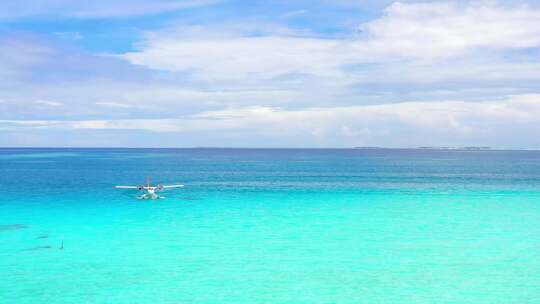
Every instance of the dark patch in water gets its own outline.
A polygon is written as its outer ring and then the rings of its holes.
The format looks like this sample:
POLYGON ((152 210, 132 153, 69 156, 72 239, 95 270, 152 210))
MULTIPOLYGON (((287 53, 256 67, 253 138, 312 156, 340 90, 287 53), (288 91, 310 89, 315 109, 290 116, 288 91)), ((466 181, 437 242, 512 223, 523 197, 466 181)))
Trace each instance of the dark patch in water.
POLYGON ((38 239, 47 239, 48 237, 48 235, 46 234, 41 234, 43 235, 39 235, 39 236, 35 238, 38 239))
POLYGON ((8 225, 0 225, 0 231, 5 231, 18 230, 28 228, 28 226, 23 224, 12 224, 8 225))
POLYGON ((181 197, 178 199, 185 200, 189 200, 191 201, 200 200, 200 198, 188 197, 181 197))
POLYGON ((32 251, 44 249, 50 249, 53 247, 49 245, 45 245, 47 246, 37 246, 21 250, 22 251, 32 251))

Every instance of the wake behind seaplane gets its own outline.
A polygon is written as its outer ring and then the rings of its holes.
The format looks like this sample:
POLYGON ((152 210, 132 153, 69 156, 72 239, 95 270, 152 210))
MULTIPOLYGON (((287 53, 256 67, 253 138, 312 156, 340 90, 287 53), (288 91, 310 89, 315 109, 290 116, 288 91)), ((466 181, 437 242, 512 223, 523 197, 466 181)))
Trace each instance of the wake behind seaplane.
POLYGON ((127 186, 116 186, 113 188, 120 189, 129 189, 138 190, 142 192, 142 194, 136 197, 139 199, 147 199, 151 200, 158 199, 162 199, 166 197, 156 194, 159 192, 169 189, 180 188, 185 186, 181 184, 165 185, 158 184, 154 186, 150 184, 150 179, 147 179, 147 185, 127 186))

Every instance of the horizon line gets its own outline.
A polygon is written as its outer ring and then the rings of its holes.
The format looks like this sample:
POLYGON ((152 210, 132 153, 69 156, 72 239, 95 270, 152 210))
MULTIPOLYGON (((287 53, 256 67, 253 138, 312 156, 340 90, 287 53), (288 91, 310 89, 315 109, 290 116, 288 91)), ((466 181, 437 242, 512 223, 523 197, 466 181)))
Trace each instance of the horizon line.
POLYGON ((277 150, 281 149, 298 150, 370 150, 441 150, 445 151, 449 150, 458 151, 540 151, 539 147, 531 148, 494 147, 484 146, 430 146, 408 147, 395 147, 373 146, 338 147, 257 147, 213 146, 196 146, 174 147, 131 147, 113 146, 109 147, 89 146, 76 146, 72 147, 66 146, 51 147, 41 146, 19 146, 1 147, 0 145, 0 149, 82 149, 80 150, 87 149, 217 149, 237 149, 254 150, 258 149, 277 150))

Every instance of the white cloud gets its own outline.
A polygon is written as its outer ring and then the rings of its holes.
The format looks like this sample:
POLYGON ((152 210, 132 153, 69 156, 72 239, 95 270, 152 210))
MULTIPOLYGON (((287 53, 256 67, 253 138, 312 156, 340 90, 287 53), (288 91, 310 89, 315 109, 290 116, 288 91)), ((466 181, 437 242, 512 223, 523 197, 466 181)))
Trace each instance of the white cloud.
POLYGON ((281 15, 281 18, 285 18, 286 19, 291 18, 295 18, 306 14, 307 12, 308 14, 308 10, 303 9, 301 10, 296 10, 285 13, 286 14, 281 15))
POLYGON ((447 2, 441 2, 410 4, 405 4, 397 2, 386 8, 384 16, 373 21, 361 25, 360 29, 365 32, 366 39, 356 43, 356 48, 361 52, 373 52, 369 56, 398 57, 428 59, 458 55, 477 48, 500 49, 520 49, 540 46, 540 10, 522 6, 504 7, 486 1, 469 4, 459 4, 447 2))
POLYGON ((184 39, 180 37, 166 38, 158 38, 149 42, 141 52, 128 53, 124 56, 132 63, 156 69, 179 71, 188 71, 194 73, 196 78, 206 80, 235 80, 253 77, 257 79, 266 79, 285 74, 304 73, 323 75, 331 75, 339 73, 335 68, 346 62, 343 58, 337 58, 332 54, 332 50, 340 51, 340 41, 311 38, 271 36, 267 37, 233 37, 204 39, 184 39))
POLYGON ((96 102, 95 104, 99 106, 114 108, 128 109, 136 107, 136 106, 129 104, 114 102, 96 102))
POLYGON ((40 105, 52 107, 59 107, 64 105, 63 103, 54 101, 44 100, 37 100, 33 103, 40 105))
POLYGON ((231 142, 227 145, 243 145, 246 138, 252 138, 250 145, 269 145, 278 146, 293 143, 298 146, 343 146, 366 145, 397 146, 448 145, 491 145, 501 147, 524 147, 533 145, 540 146, 540 141, 535 137, 540 131, 540 95, 521 95, 509 97, 503 100, 472 103, 459 101, 406 102, 397 104, 324 108, 311 108, 293 111, 278 108, 260 107, 237 108, 208 112, 176 119, 85 120, 81 121, 0 121, 0 126, 8 124, 14 128, 45 128, 73 130, 87 129, 116 130, 145 130, 160 133, 199 134, 208 134, 219 133, 223 139, 227 139, 241 132, 243 138, 238 142, 231 142))
POLYGON ((64 31, 62 32, 54 32, 53 34, 58 37, 62 39, 73 40, 79 40, 83 39, 83 35, 79 32, 73 31, 64 31))
MULTIPOLYGON (((218 30, 198 31, 198 35, 186 34, 185 28, 148 34, 147 40, 140 44, 138 51, 128 53, 123 56, 132 63, 159 70, 191 72, 197 79, 210 80, 222 80, 270 79, 278 76, 292 74, 308 74, 320 77, 347 78, 355 75, 346 67, 361 64, 376 64, 383 65, 384 72, 392 74, 394 68, 403 69, 414 72, 418 66, 430 69, 430 74, 437 74, 440 70, 438 65, 452 59, 463 66, 462 73, 468 67, 478 68, 485 64, 504 66, 510 58, 499 53, 526 49, 540 46, 540 10, 521 6, 504 6, 489 2, 475 2, 467 4, 435 2, 411 4, 395 3, 387 7, 382 17, 360 25, 362 32, 359 36, 346 39, 328 39, 269 33, 263 35, 241 32, 225 32, 218 30), (486 54, 491 61, 485 62, 486 54)), ((518 60, 515 64, 524 63, 518 60)))
MULTIPOLYGON (((26 69, 30 69, 42 62, 44 57, 50 56, 53 52, 51 48, 39 43, 33 43, 18 39, 13 39, 13 37, 0 37, 0 58, 0 79, 4 82, 10 81, 14 78, 19 77, 26 69)), ((4 83, 0 83, 1 86, 4 83)))

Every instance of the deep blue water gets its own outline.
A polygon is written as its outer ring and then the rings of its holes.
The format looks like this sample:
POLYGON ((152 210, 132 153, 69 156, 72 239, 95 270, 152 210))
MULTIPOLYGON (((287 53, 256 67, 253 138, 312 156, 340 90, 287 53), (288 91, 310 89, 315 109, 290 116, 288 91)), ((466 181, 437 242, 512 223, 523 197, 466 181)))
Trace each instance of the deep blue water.
POLYGON ((463 151, 396 149, 69 149, 0 149, 0 303, 402 303, 540 303, 540 151, 463 151), (112 189, 115 184, 142 184, 147 176, 157 183, 183 183, 185 188, 164 193, 166 200, 138 201, 134 192, 112 189))

